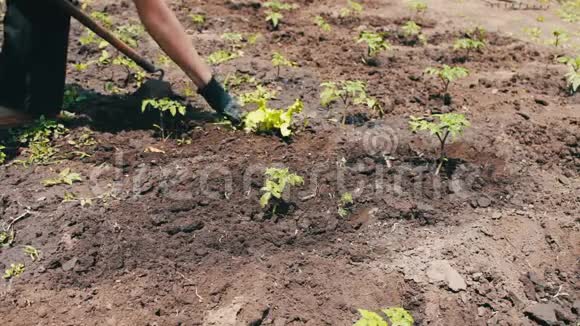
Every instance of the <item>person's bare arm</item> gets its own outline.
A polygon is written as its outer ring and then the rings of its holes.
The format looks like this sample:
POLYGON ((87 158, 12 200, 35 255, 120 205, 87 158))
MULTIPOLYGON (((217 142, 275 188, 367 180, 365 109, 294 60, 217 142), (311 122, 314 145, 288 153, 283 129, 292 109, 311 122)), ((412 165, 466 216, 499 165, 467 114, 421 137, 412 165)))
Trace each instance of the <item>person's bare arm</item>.
POLYGON ((174 13, 163 0, 134 0, 140 19, 148 32, 164 51, 192 80, 198 88, 202 88, 209 83, 212 77, 211 71, 209 67, 201 58, 193 46, 190 39, 186 33, 184 28, 174 13))

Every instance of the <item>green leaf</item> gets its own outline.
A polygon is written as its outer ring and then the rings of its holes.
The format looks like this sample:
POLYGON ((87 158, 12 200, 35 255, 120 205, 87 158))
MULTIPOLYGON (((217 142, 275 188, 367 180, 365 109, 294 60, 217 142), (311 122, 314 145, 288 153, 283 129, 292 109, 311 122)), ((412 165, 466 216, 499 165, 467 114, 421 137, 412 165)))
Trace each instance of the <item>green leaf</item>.
POLYGON ((356 326, 388 326, 388 324, 381 316, 374 312, 362 309, 358 309, 358 311, 361 315, 361 318, 353 325, 356 326))
POLYGON ((391 326, 413 326, 414 320, 412 316, 408 311, 403 308, 395 307, 390 308, 381 310, 388 316, 391 322, 391 326))

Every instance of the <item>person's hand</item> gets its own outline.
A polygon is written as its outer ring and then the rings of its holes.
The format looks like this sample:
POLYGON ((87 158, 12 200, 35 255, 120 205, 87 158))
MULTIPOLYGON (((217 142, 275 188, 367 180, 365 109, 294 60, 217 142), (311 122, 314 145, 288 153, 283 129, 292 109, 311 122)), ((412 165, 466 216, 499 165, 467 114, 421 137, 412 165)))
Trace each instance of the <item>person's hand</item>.
POLYGON ((215 78, 212 78, 209 83, 198 91, 198 92, 214 110, 225 117, 233 123, 231 124, 237 125, 241 124, 242 120, 241 106, 239 104, 222 86, 215 78))

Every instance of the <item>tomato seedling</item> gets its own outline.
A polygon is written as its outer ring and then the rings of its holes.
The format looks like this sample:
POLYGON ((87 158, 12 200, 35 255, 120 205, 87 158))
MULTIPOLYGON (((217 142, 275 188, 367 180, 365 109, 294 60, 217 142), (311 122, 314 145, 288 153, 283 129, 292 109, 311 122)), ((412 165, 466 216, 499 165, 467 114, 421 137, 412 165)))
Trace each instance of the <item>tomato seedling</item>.
POLYGON ((290 173, 288 168, 278 169, 280 168, 267 168, 264 174, 266 178, 264 184, 261 190, 263 194, 260 199, 260 204, 262 208, 266 208, 272 199, 274 202, 272 210, 274 215, 278 206, 283 200, 283 195, 290 187, 302 185, 304 183, 304 179, 300 176, 296 174, 290 173))
POLYGON ((186 107, 179 102, 166 98, 161 99, 147 99, 142 101, 141 110, 143 113, 150 107, 159 111, 160 123, 158 127, 162 134, 162 138, 165 138, 165 132, 163 116, 163 112, 169 112, 173 118, 178 114, 185 116, 186 114, 186 107))
POLYGON ((421 117, 422 118, 411 116, 409 123, 411 131, 416 132, 421 131, 428 132, 432 135, 436 136, 440 143, 439 158, 439 163, 435 172, 436 176, 438 174, 443 164, 443 162, 447 160, 445 153, 445 147, 450 137, 453 140, 462 134, 465 129, 470 126, 470 123, 465 116, 466 115, 455 113, 447 113, 445 114, 435 114, 429 119, 421 117))
POLYGON ((417 24, 414 21, 410 20, 401 28, 404 36, 408 38, 415 39, 414 42, 418 42, 424 45, 428 42, 427 41, 426 36, 421 33, 421 27, 417 24))
POLYGON ((456 80, 462 78, 469 76, 469 72, 466 68, 460 67, 451 67, 447 65, 442 65, 444 66, 441 68, 428 67, 425 71, 427 74, 438 77, 441 82, 443 87, 441 92, 444 94, 448 94, 448 90, 451 83, 456 80))
POLYGON ((566 64, 569 69, 565 76, 567 80, 570 90, 572 94, 576 92, 580 87, 580 55, 574 58, 572 57, 562 57, 558 59, 559 62, 566 64))
POLYGON ((363 62, 367 64, 369 63, 369 59, 375 58, 381 52, 386 50, 390 50, 392 47, 390 43, 384 38, 384 34, 364 31, 360 33, 357 43, 367 43, 367 54, 366 58, 363 58, 363 62))
POLYGON ((353 105, 358 105, 363 104, 373 110, 382 111, 379 101, 368 96, 366 90, 366 84, 359 80, 352 81, 346 80, 348 81, 331 82, 327 82, 320 84, 323 89, 320 95, 321 105, 324 107, 329 107, 334 102, 338 100, 342 100, 343 107, 342 124, 346 124, 346 120, 348 109, 353 105))
POLYGON ((280 76, 280 67, 284 66, 285 67, 293 67, 297 66, 297 63, 287 59, 283 55, 278 52, 274 52, 271 60, 272 64, 277 70, 277 78, 281 77, 280 76))
POLYGON ((270 25, 274 30, 278 29, 279 25, 282 20, 284 16, 281 13, 273 11, 269 11, 267 12, 266 21, 270 23, 270 25))
POLYGON ((476 51, 484 48, 485 47, 485 43, 479 40, 468 38, 460 38, 455 41, 453 47, 455 51, 461 50, 465 50, 466 51, 465 56, 465 58, 469 58, 471 51, 476 51))

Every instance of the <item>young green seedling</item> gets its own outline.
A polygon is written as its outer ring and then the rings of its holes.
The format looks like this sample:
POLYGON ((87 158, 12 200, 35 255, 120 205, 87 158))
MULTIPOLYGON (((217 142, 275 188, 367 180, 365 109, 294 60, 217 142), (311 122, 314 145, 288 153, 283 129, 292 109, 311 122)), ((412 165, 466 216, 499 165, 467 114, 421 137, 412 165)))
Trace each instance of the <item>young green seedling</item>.
POLYGON ((0 145, 0 164, 3 164, 5 162, 6 158, 6 153, 5 155, 4 151, 6 147, 2 145, 0 145))
POLYGON ((221 37, 223 40, 230 44, 231 51, 234 52, 238 49, 241 48, 241 44, 244 39, 243 34, 239 33, 232 32, 222 33, 221 37))
POLYGON ((532 41, 538 43, 540 40, 542 34, 542 30, 538 27, 528 27, 523 29, 524 33, 528 35, 532 41))
POLYGON ((25 265, 20 263, 16 263, 18 264, 11 264, 11 266, 5 270, 3 277, 6 281, 13 278, 18 277, 23 273, 25 269, 25 265))
POLYGON ((30 257, 33 262, 34 262, 39 259, 40 253, 37 249, 32 246, 26 246, 23 248, 23 252, 30 257))
POLYGON ((272 64, 277 70, 277 78, 281 77, 280 76, 280 67, 284 66, 287 67, 293 67, 297 66, 297 63, 287 59, 283 55, 278 52, 274 52, 272 56, 272 61, 271 59, 272 64))
POLYGON ((367 64, 369 63, 369 59, 375 58, 381 52, 386 50, 390 50, 392 48, 390 43, 384 38, 384 34, 377 33, 364 31, 360 33, 357 43, 367 43, 367 57, 362 60, 367 64))
POLYGON ((281 13, 273 11, 268 11, 267 13, 266 20, 274 30, 278 29, 279 25, 282 20, 284 16, 281 13))
POLYGON ((411 20, 412 21, 409 21, 401 28, 404 36, 408 38, 416 38, 417 41, 422 44, 426 44, 427 40, 425 36, 421 32, 421 27, 411 20))
POLYGON ((485 47, 485 43, 479 40, 468 38, 461 38, 456 40, 453 46, 453 49, 457 51, 458 50, 464 50, 466 51, 465 58, 469 58, 470 52, 479 50, 485 47))
POLYGON ((470 123, 463 114, 453 113, 448 113, 444 114, 438 114, 432 115, 433 120, 411 116, 409 124, 411 129, 413 132, 424 131, 436 136, 440 143, 439 159, 439 163, 435 172, 435 176, 438 174, 443 164, 447 159, 445 153, 445 147, 450 138, 455 139, 463 133, 464 129, 470 126, 470 123))
POLYGON ((75 182, 81 182, 82 178, 80 174, 72 172, 70 168, 65 168, 59 173, 58 177, 51 179, 46 179, 42 181, 42 183, 45 187, 49 187, 62 184, 71 185, 75 182))
POLYGON ((206 21, 206 16, 203 14, 191 14, 189 16, 191 20, 196 27, 199 33, 200 32, 202 31, 206 21))
POLYGON ((238 96, 238 100, 243 107, 249 104, 256 104, 258 107, 267 104, 263 102, 266 102, 276 97, 277 91, 268 89, 261 85, 258 85, 254 91, 245 93, 238 96))
POLYGON ((133 77, 137 87, 140 87, 143 83, 145 81, 146 75, 142 70, 134 61, 127 58, 123 56, 117 56, 112 62, 113 64, 126 68, 127 76, 125 80, 125 84, 128 84, 132 76, 133 77))
POLYGON ((277 12, 287 10, 285 11, 289 11, 298 8, 298 5, 285 3, 281 1, 277 0, 271 0, 263 4, 264 7, 272 10, 277 12))
POLYGON ((351 193, 347 192, 343 193, 340 199, 338 207, 338 215, 343 218, 347 217, 350 212, 350 206, 354 203, 353 198, 351 193))
POLYGON ((23 131, 16 137, 19 142, 23 144, 28 144, 28 147, 25 152, 29 155, 25 160, 18 160, 14 162, 25 165, 32 164, 37 164, 46 165, 56 163, 55 155, 58 153, 58 148, 51 146, 51 141, 65 135, 69 131, 63 125, 52 120, 48 120, 41 116, 35 123, 33 126, 23 131))
POLYGON ((161 130, 162 138, 165 138, 165 132, 163 116, 163 112, 169 112, 173 118, 178 114, 185 116, 186 114, 186 107, 179 102, 166 98, 162 99, 149 99, 143 100, 141 107, 141 111, 144 112, 150 107, 159 111, 160 123, 161 124, 157 127, 161 130))
POLYGON ((232 74, 228 74, 224 81, 224 86, 227 90, 231 90, 232 89, 237 88, 245 84, 256 85, 257 81, 256 81, 255 77, 251 76, 247 74, 234 73, 232 74))
POLYGON ((331 27, 330 25, 322 16, 318 15, 316 16, 315 16, 313 20, 314 24, 320 28, 323 32, 330 32, 332 28, 331 27))
POLYGON ((358 311, 361 315, 361 318, 352 326, 387 326, 391 325, 396 326, 413 326, 414 322, 414 319, 410 313, 406 309, 397 307, 393 307, 389 308, 380 310, 387 317, 386 319, 379 314, 372 311, 362 309, 358 309, 358 311))
POLYGON ((555 39, 551 40, 551 44, 557 47, 564 44, 565 43, 569 40, 569 34, 565 31, 561 29, 557 29, 553 30, 552 34, 554 38, 555 39))
POLYGON ((358 80, 352 81, 331 82, 327 82, 320 84, 323 89, 320 95, 321 105, 324 107, 329 107, 334 102, 338 100, 342 100, 343 107, 342 124, 346 124, 346 120, 348 109, 353 105, 358 105, 363 104, 367 105, 370 109, 382 111, 379 102, 375 99, 368 96, 366 90, 366 84, 363 82, 358 80))
POLYGON ((422 14, 426 12, 428 8, 428 5, 424 2, 420 0, 415 0, 417 1, 410 1, 409 3, 409 7, 417 14, 422 14))
POLYGON ((451 67, 447 65, 443 65, 443 68, 438 68, 430 67, 425 70, 427 74, 438 77, 442 83, 443 88, 442 89, 442 94, 448 94, 449 84, 458 79, 466 77, 469 75, 469 71, 462 67, 451 67))
POLYGON ((339 15, 343 18, 346 17, 353 15, 351 16, 356 16, 362 13, 363 9, 364 9, 362 4, 356 1, 351 0, 347 0, 347 6, 342 8, 339 15))
POLYGON ((562 57, 558 59, 559 62, 567 65, 569 69, 565 76, 566 78, 572 94, 576 92, 580 87, 580 55, 574 58, 570 57, 562 57))
POLYGON ((242 51, 233 52, 222 50, 218 50, 218 51, 211 53, 207 58, 207 62, 212 65, 219 65, 223 63, 227 62, 240 57, 244 54, 243 53, 242 51))
POLYGON ((139 44, 138 41, 141 36, 144 32, 144 28, 139 24, 128 24, 117 27, 114 33, 120 40, 124 42, 131 47, 137 48, 139 44))
POLYGON ((283 196, 286 190, 292 186, 297 186, 301 185, 305 182, 302 177, 296 174, 290 173, 288 168, 278 169, 280 168, 267 168, 264 174, 266 178, 264 184, 261 190, 263 194, 260 199, 260 204, 262 208, 266 208, 272 199, 274 202, 272 211, 274 215, 278 206, 278 205, 283 202, 283 196))
POLYGON ((562 20, 571 23, 576 23, 580 21, 580 0, 568 0, 563 2, 559 1, 562 4, 558 12, 558 14, 562 20))
POLYGON ((7 248, 11 246, 14 241, 15 235, 13 228, 9 228, 6 230, 0 230, 0 248, 7 248))

